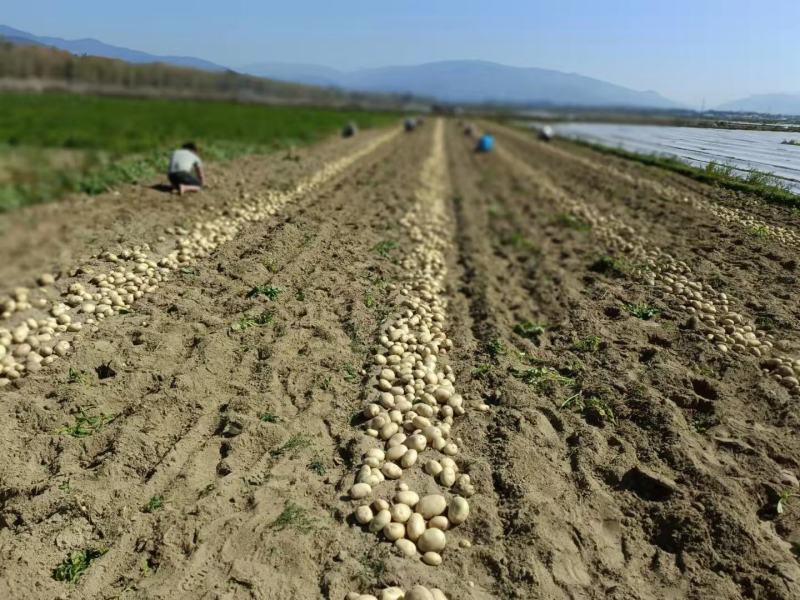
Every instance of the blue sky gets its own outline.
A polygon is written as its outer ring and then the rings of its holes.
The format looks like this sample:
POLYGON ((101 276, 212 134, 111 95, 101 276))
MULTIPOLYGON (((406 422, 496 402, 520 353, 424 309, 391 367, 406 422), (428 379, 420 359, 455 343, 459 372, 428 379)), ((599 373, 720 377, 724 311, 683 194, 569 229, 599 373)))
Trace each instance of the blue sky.
POLYGON ((778 92, 800 93, 800 0, 565 0, 542 2, 534 0, 394 0, 390 2, 353 0, 296 0, 284 1, 197 0, 193 2, 139 0, 131 2, 84 0, 61 1, 3 0, 0 22, 37 34, 70 38, 89 37, 154 53, 193 55, 233 67, 263 61, 306 62, 346 69, 475 57, 518 66, 534 66, 574 72, 643 90, 653 89, 673 99, 698 107, 705 97, 708 106, 755 93, 778 92))

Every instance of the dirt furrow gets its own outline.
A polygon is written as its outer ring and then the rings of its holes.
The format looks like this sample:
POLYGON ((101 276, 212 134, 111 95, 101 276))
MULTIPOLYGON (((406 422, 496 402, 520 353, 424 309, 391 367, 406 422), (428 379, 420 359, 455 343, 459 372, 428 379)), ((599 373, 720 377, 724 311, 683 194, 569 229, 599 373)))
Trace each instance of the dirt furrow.
MULTIPOLYGON (((504 149, 499 149, 498 155, 542 189, 548 197, 557 202, 562 210, 585 223, 602 242, 609 253, 625 255, 630 270, 638 272, 645 284, 656 288, 667 300, 690 316, 693 328, 703 332, 721 353, 732 350, 740 354, 749 354, 760 359, 760 367, 794 395, 800 394, 800 360, 796 341, 791 341, 792 330, 776 330, 772 327, 759 327, 754 316, 739 307, 736 311, 731 305, 744 306, 739 291, 721 292, 699 278, 687 261, 678 259, 655 244, 649 236, 645 236, 611 211, 603 211, 579 196, 570 196, 552 182, 550 178, 504 149)), ((777 303, 773 311, 784 315, 793 308, 791 304, 777 303)), ((692 235, 684 231, 684 237, 692 235)))
MULTIPOLYGON (((542 414, 518 420, 517 430, 543 442, 538 454, 509 462, 516 470, 554 449, 550 480, 522 484, 518 497, 531 508, 516 524, 526 523, 528 536, 549 529, 572 532, 572 545, 562 542, 545 570, 530 566, 530 582, 556 581, 565 594, 583 597, 755 597, 764 594, 787 599, 796 593, 796 563, 781 537, 796 537, 796 518, 778 519, 775 514, 776 490, 794 487, 797 462, 785 459, 796 451, 791 429, 797 412, 765 390, 754 393, 758 370, 704 354, 701 336, 681 327, 680 316, 633 278, 591 272, 598 255, 592 233, 565 220, 552 218, 565 209, 539 181, 534 186, 525 172, 485 156, 474 157, 466 172, 474 172, 486 195, 484 221, 497 221, 494 254, 519 256, 497 271, 498 309, 477 311, 494 314, 498 335, 509 347, 484 369, 493 388, 499 387, 494 374, 499 367, 501 382, 515 390, 509 395, 503 390, 500 402, 527 409, 526 394, 517 388, 522 381, 537 394, 531 402, 542 414), (646 302, 662 310, 659 317, 645 321, 627 315, 624 307, 646 302), (541 330, 520 322, 531 314, 541 318, 541 330), (755 427, 742 419, 758 419, 755 427), (556 499, 541 501, 554 491, 556 499)), ((526 540, 536 555, 548 545, 548 539, 526 540)), ((506 479, 516 483, 525 479, 519 475, 506 479)))
MULTIPOLYGON (((183 280, 168 284, 170 292, 141 308, 141 313, 118 317, 113 338, 102 331, 112 324, 107 322, 79 347, 79 353, 70 362, 75 381, 55 385, 40 375, 9 396, 4 408, 12 415, 15 407, 24 407, 16 440, 31 436, 26 431, 33 422, 27 416, 45 417, 45 433, 33 438, 50 460, 41 476, 51 506, 66 503, 80 525, 66 524, 82 530, 57 545, 60 549, 78 547, 101 533, 103 539, 114 539, 120 534, 131 541, 122 550, 124 564, 142 527, 137 523, 125 531, 129 516, 135 521, 150 520, 139 512, 150 498, 165 498, 177 479, 195 480, 207 473, 203 486, 218 479, 214 471, 196 467, 205 463, 217 464, 220 451, 219 423, 226 416, 218 410, 248 391, 252 365, 243 366, 224 311, 243 301, 217 304, 218 296, 240 278, 236 265, 226 272, 222 265, 205 260, 178 275, 183 280), (84 475, 76 462, 52 444, 64 435, 53 435, 60 411, 73 406, 89 407, 88 414, 104 411, 118 418, 80 444, 66 444, 71 456, 84 445, 84 452, 100 458, 80 459, 80 464, 91 469, 84 475), (113 356, 119 357, 111 365, 122 376, 96 380, 90 368, 113 356), (50 399, 39 406, 28 406, 39 388, 50 399), (57 489, 76 470, 76 475, 64 490, 57 489), (92 481, 100 473, 111 478, 103 483, 92 481), (146 481, 144 488, 130 487, 136 481, 146 481), (101 513, 100 527, 92 528, 101 513), (115 505, 122 513, 109 513, 115 505), (163 362, 166 373, 158 367, 163 362), (134 394, 143 393, 141 401, 134 394)), ((104 591, 104 583, 113 583, 118 564, 111 554, 97 565, 96 578, 86 578, 84 590, 104 591), (113 564, 106 575, 104 564, 113 564)), ((5 515, 15 515, 19 531, 28 521, 16 513, 31 510, 30 520, 36 520, 35 500, 19 493, 4 505, 5 515)), ((31 543, 17 546, 12 535, 2 543, 8 555, 32 549, 31 543)), ((373 171, 394 152, 388 148, 365 160, 373 171)), ((295 248, 282 249, 286 260, 314 240, 302 238, 295 248)), ((45 539, 34 538, 37 544, 45 542, 39 560, 54 559, 45 539)), ((64 523, 46 523, 38 528, 50 527, 55 535, 64 523)), ((340 210, 348 201, 344 191, 337 196, 340 210)), ((258 268, 267 273, 276 268, 267 262, 258 268)), ((324 234, 335 237, 339 231, 327 227, 324 234)), ((24 462, 29 464, 38 459, 35 451, 24 462)), ((9 435, 7 447, 13 450, 15 440, 9 435)), ((11 489, 28 487, 20 481, 11 489)), ((59 373, 59 380, 66 381, 66 373, 59 373)), ((347 183, 341 178, 335 189, 347 183)), ((367 185, 359 176, 358 184, 367 185)))
POLYGON ((287 204, 314 190, 358 160, 392 139, 398 132, 394 130, 368 142, 344 156, 330 161, 286 191, 267 189, 256 195, 243 194, 241 199, 183 228, 168 228, 169 238, 161 235, 155 247, 139 244, 113 252, 108 250, 99 253, 94 261, 71 272, 71 277, 60 282, 58 298, 49 297, 56 282, 51 274, 39 276, 40 290, 35 298, 30 298, 28 288, 17 288, 5 301, 2 316, 8 327, 0 330, 0 388, 28 373, 40 370, 66 354, 72 344, 67 340, 57 341, 61 334, 80 332, 84 323, 92 327, 99 320, 128 310, 135 301, 155 291, 159 284, 179 269, 186 268, 195 260, 212 252, 220 245, 234 238, 245 223, 257 222, 274 214, 287 204), (108 270, 107 263, 118 265, 108 270))
MULTIPOLYGON (((640 190, 646 193, 648 202, 662 202, 668 207, 676 203, 689 205, 704 215, 711 215, 726 224, 735 226, 741 235, 754 236, 760 239, 793 247, 795 251, 800 248, 800 235, 795 230, 796 218, 792 218, 791 210, 774 207, 769 208, 765 204, 743 194, 736 199, 737 205, 747 207, 743 209, 720 201, 720 196, 726 195, 718 190, 716 196, 707 191, 699 193, 685 182, 682 186, 676 177, 654 177, 654 173, 642 174, 631 168, 620 168, 608 160, 602 160, 598 153, 594 160, 577 153, 575 148, 564 149, 558 143, 544 144, 535 142, 530 135, 509 127, 501 127, 502 133, 539 153, 550 154, 553 160, 568 163, 575 172, 575 176, 584 175, 584 179, 598 181, 601 185, 619 189, 620 184, 631 189, 632 194, 640 190), (766 213, 759 217, 760 212, 766 213)), ((492 125, 494 129, 500 126, 492 125)))

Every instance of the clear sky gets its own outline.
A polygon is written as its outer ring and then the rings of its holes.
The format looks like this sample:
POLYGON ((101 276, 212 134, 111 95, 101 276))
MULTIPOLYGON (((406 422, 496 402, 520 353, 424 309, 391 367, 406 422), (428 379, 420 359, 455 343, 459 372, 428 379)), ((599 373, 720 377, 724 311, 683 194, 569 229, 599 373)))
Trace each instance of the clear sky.
POLYGON ((651 89, 696 108, 705 98, 708 106, 756 93, 800 93, 800 0, 389 0, 251 0, 197 0, 190 2, 174 0, 2 0, 1 23, 36 34, 70 38, 88 37, 157 54, 192 55, 232 67, 259 62, 305 62, 347 69, 468 58, 484 59, 517 66, 533 66, 579 73, 641 90, 651 89))

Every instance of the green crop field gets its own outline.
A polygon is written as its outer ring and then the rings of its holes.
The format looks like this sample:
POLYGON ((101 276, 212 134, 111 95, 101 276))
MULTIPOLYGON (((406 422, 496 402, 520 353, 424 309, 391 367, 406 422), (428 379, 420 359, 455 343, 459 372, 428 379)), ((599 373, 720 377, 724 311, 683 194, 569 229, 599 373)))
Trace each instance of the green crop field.
POLYGON ((187 140, 194 140, 202 147, 204 156, 212 160, 224 160, 243 153, 263 152, 290 145, 308 143, 335 132, 351 119, 364 128, 391 123, 398 118, 396 114, 303 107, 284 107, 209 101, 96 97, 61 94, 2 94, 0 98, 0 211, 28 204, 56 199, 68 192, 100 193, 117 183, 132 182, 153 176, 163 168, 168 150, 187 140))

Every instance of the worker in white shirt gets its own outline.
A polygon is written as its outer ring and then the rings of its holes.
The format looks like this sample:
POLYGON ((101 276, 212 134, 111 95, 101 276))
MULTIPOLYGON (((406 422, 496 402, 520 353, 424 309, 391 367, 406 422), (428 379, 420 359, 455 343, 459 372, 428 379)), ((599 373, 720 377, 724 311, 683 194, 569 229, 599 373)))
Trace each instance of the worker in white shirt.
POLYGON ((200 158, 197 146, 192 142, 187 142, 179 149, 172 152, 169 163, 168 173, 168 177, 174 191, 177 191, 180 196, 186 193, 199 191, 202 187, 204 183, 204 176, 202 162, 200 158))

